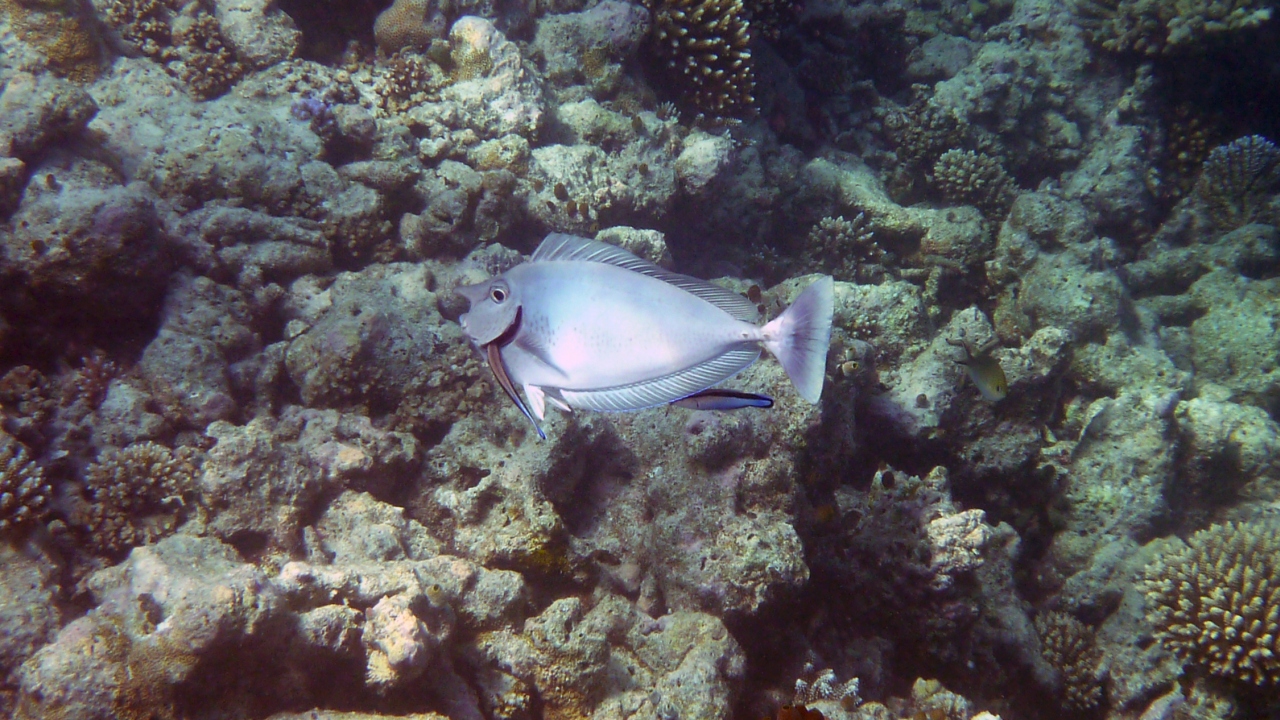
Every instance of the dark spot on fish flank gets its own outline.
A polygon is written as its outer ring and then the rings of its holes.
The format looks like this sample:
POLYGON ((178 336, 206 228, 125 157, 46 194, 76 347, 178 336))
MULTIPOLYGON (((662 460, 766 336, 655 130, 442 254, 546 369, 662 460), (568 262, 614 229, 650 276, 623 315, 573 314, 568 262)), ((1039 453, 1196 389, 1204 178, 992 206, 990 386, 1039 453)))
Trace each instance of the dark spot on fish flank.
POLYGON ((574 201, 571 200, 566 203, 566 212, 571 216, 576 216, 578 213, 578 204, 574 201))
POLYGON ((759 285, 753 284, 747 289, 747 297, 750 302, 758 304, 761 303, 762 297, 762 291, 759 285))
POLYGON ((569 195, 564 183, 556 183, 553 190, 554 196, 563 203, 569 200, 569 195))

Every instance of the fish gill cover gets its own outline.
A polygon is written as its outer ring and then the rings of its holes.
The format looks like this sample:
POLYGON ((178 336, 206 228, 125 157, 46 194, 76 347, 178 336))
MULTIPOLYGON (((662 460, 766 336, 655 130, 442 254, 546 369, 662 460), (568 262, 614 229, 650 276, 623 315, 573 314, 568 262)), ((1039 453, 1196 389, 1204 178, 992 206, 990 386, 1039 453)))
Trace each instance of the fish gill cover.
POLYGON ((1274 514, 1280 498, 1280 41, 1274 2, 1206 0, 677 2, 472 0, 0 0, 0 716, 26 718, 202 718, 707 719, 818 716, 833 719, 1269 717, 1277 712, 1274 514), (817 282, 830 283, 832 330, 817 406, 796 394, 782 365, 766 358, 703 393, 635 413, 544 410, 545 443, 516 408, 460 322, 470 303, 456 291, 512 272, 553 232, 608 244, 765 327, 817 282))

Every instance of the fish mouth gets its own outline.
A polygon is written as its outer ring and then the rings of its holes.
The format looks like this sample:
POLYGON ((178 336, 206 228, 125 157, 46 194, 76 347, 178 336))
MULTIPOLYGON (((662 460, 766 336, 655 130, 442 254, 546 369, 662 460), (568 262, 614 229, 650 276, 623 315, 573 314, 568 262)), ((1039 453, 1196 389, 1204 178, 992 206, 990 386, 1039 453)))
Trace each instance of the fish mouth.
POLYGON ((484 350, 490 367, 499 385, 521 412, 533 425, 539 436, 545 440, 547 437, 519 395, 511 380, 503 359, 501 355, 501 349, 513 341, 520 328, 522 319, 522 308, 517 308, 515 318, 509 327, 494 340, 484 346, 484 350))

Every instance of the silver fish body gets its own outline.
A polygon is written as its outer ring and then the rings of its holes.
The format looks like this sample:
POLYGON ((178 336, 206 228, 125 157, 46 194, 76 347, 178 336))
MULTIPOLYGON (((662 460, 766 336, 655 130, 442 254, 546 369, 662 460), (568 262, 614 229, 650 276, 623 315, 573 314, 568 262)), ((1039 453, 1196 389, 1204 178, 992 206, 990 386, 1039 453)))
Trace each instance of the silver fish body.
MULTIPOLYGON (((739 295, 701 280, 666 271, 619 248, 582 238, 552 233, 529 260, 484 283, 458 289, 472 304, 460 321, 471 338, 484 350, 501 386, 531 420, 543 418, 546 401, 561 407, 609 411, 633 410, 680 401, 712 387, 754 363, 764 347, 778 357, 806 400, 817 403, 821 392, 833 309, 833 284, 829 277, 812 284, 786 313, 763 327, 750 322, 757 312, 753 304, 739 295), (528 400, 527 409, 514 388, 519 386, 528 400)), ((719 407, 761 406, 756 403, 709 403, 719 407)))

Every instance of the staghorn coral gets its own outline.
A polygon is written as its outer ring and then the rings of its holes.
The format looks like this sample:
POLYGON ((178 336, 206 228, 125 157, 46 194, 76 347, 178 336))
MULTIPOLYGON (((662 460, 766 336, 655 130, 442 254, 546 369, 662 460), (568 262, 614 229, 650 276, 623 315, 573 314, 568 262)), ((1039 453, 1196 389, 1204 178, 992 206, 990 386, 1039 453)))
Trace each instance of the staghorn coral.
POLYGON ((175 451, 153 442, 140 442, 118 451, 110 451, 87 469, 85 484, 89 501, 72 511, 71 523, 89 533, 95 550, 112 556, 137 545, 148 544, 171 533, 183 519, 187 496, 193 491, 197 469, 196 450, 182 447, 175 451))
POLYGON ((751 32, 741 0, 662 0, 654 9, 653 51, 675 87, 679 102, 711 118, 731 117, 749 112, 754 103, 754 75, 750 50, 751 32))
POLYGON ((1007 214, 1017 194, 1016 184, 996 158, 980 152, 951 149, 941 155, 934 167, 933 181, 949 201, 976 206, 989 220, 999 221, 1007 214))
POLYGON ((1265 220, 1271 196, 1280 192, 1280 148, 1265 138, 1254 135, 1240 138, 1230 143, 1214 148, 1205 161, 1195 191, 1205 202, 1214 223, 1222 229, 1232 230, 1253 222, 1265 220))
POLYGON ((1271 3, 1264 0, 1073 0, 1072 9, 1080 23, 1090 34, 1094 42, 1111 52, 1123 53, 1132 52, 1149 56, 1188 49, 1210 35, 1255 27, 1269 20, 1272 12, 1271 3))
POLYGON ((1148 619, 1153 625, 1156 638, 1181 660, 1201 667, 1210 673, 1258 685, 1273 685, 1280 680, 1280 531, 1272 522, 1261 521, 1249 523, 1228 522, 1197 531, 1184 545, 1161 554, 1148 566, 1140 585, 1148 602, 1148 619))
POLYGON ((1097 668, 1102 655, 1101 650, 1096 646, 1094 630, 1070 615, 1059 612, 1048 612, 1035 618, 1035 627, 1040 637, 1042 653, 1046 661, 1060 672, 1062 679, 1062 689, 1065 706, 1072 710, 1088 710, 1098 706, 1103 701, 1103 688, 1097 676, 1097 668))
POLYGON ((25 447, 6 434, 0 432, 0 536, 19 530, 39 520, 45 512, 50 497, 50 487, 44 478, 42 468, 30 459, 25 447))

